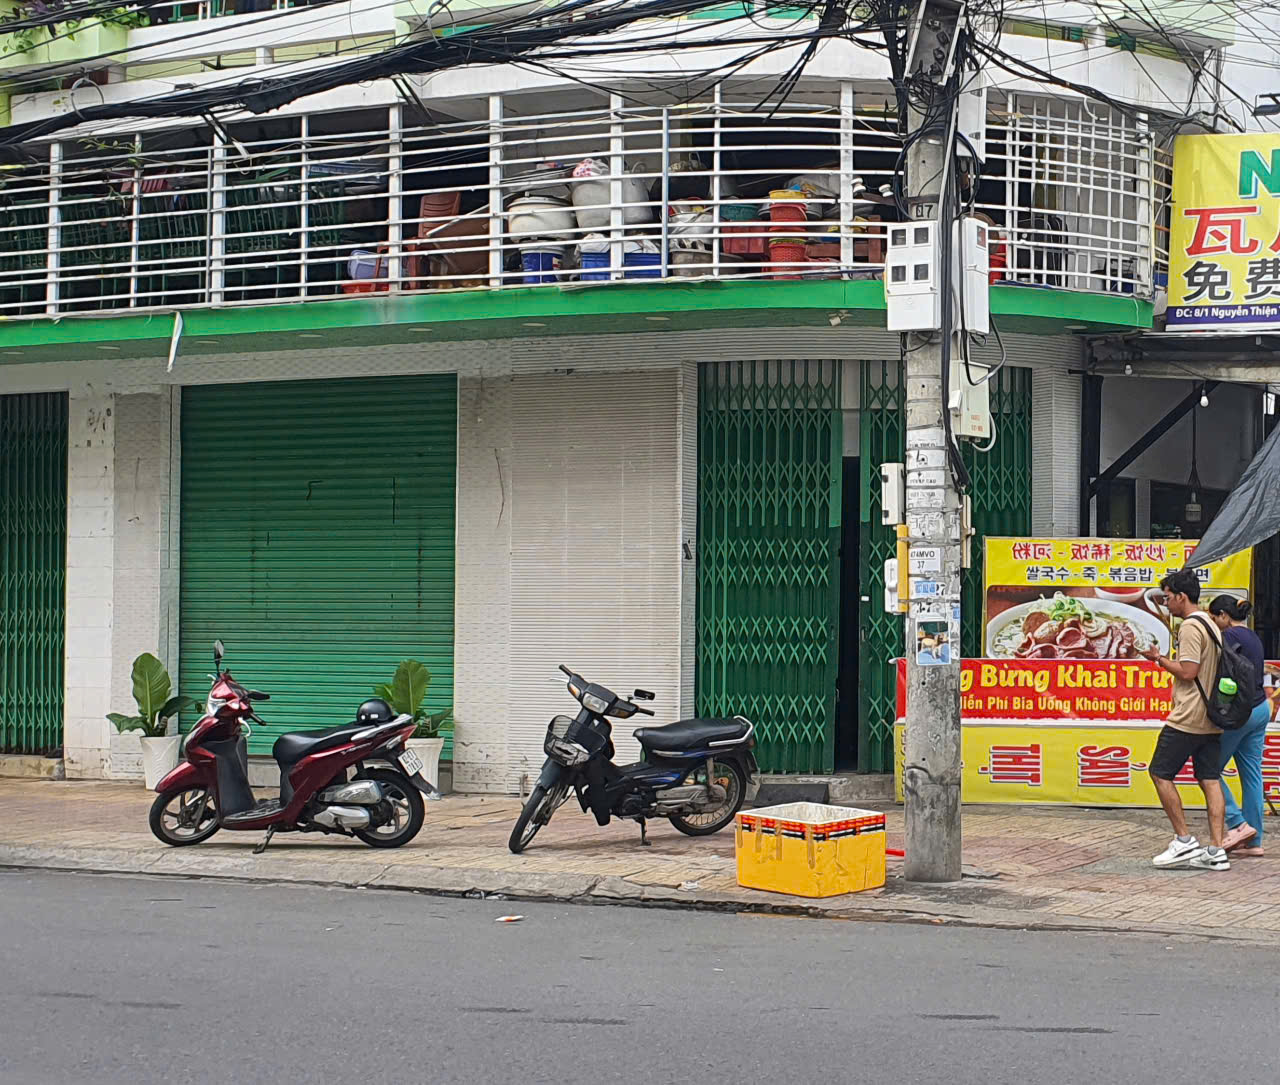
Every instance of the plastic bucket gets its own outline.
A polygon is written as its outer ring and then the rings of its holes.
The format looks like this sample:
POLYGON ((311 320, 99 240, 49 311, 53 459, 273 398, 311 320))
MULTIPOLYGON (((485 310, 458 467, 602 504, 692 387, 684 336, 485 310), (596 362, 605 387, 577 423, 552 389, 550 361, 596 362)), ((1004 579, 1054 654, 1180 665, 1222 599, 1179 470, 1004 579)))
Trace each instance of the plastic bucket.
POLYGON ((611 277, 609 272, 611 255, 608 251, 600 252, 584 251, 580 251, 580 262, 582 270, 580 279, 584 281, 606 281, 611 277))
POLYGON ((525 273, 523 282, 527 285, 534 285, 557 282, 559 277, 555 274, 560 268, 560 254, 556 252, 538 251, 527 251, 522 253, 522 265, 525 273), (549 272, 553 274, 543 274, 549 272))
POLYGON ((633 252, 625 254, 624 263, 627 269, 624 273, 624 277, 628 279, 641 278, 660 278, 662 274, 660 253, 633 252))

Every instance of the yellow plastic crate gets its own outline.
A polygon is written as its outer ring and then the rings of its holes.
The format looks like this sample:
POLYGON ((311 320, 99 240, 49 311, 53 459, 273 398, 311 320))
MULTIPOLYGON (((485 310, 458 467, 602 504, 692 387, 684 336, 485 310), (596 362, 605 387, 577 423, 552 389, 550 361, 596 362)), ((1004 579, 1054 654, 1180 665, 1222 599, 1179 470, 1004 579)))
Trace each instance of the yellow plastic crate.
POLYGON ((883 886, 885 882, 885 814, 873 811, 811 803, 792 803, 738 813, 736 821, 735 840, 739 884, 744 887, 813 898, 829 897, 883 886))

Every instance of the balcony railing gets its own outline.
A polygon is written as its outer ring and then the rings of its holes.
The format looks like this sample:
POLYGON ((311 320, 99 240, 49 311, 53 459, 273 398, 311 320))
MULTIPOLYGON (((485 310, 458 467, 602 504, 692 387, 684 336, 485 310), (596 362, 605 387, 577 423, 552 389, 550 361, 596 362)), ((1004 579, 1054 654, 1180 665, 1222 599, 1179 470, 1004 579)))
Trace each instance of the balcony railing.
MULTIPOLYGON (((892 193, 900 146, 892 119, 858 112, 851 84, 825 100, 789 104, 774 113, 727 97, 664 107, 638 107, 615 97, 582 109, 532 114, 529 97, 492 97, 471 103, 479 119, 430 122, 409 106, 266 119, 226 128, 144 133, 133 138, 53 144, 38 163, 0 171, 0 314, 9 317, 281 302, 414 291, 568 285, 596 288, 653 280, 880 278, 887 225, 902 216, 892 193)), ((1157 191, 1153 140, 1129 121, 1051 99, 1013 97, 992 106, 983 174, 964 196, 993 223, 993 281, 1150 297, 1159 254, 1152 218, 1165 201, 1157 191)))

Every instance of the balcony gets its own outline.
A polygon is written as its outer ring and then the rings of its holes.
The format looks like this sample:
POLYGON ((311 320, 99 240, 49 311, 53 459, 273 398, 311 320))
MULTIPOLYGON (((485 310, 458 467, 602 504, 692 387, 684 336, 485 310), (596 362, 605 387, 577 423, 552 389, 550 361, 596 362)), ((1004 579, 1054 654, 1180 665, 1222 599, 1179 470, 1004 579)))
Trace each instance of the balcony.
MULTIPOLYGON (((54 143, 38 163, 0 170, 0 316, 8 318, 251 305, 519 287, 583 290, 705 281, 880 280, 888 225, 902 217, 892 191, 900 146, 892 117, 858 110, 849 84, 770 113, 728 94, 690 103, 642 107, 581 92, 570 109, 550 110, 552 96, 495 96, 450 104, 455 116, 428 118, 414 105, 258 119, 217 130, 165 130, 128 138, 54 143)), ((1149 132, 1124 118, 1047 97, 1009 96, 991 104, 984 175, 964 190, 972 209, 992 222, 993 282, 1149 299, 1164 256, 1154 224, 1165 206, 1168 175, 1149 132)))

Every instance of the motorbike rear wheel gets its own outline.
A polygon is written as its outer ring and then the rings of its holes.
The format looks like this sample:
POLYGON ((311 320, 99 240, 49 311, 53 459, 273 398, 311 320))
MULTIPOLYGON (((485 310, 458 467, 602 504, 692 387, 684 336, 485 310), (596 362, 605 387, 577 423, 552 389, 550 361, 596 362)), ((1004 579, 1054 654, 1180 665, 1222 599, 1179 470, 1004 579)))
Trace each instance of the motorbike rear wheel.
MULTIPOLYGON (((744 773, 736 762, 716 760, 712 763, 715 781, 726 789, 726 797, 723 803, 710 810, 690 815, 669 815, 669 821, 678 831, 691 836, 711 835, 722 830, 732 823, 746 797, 747 783, 744 773)), ((706 784, 706 767, 701 768, 690 773, 685 782, 693 784, 706 784)))
POLYGON ((509 838, 509 849, 514 854, 520 854, 529 844, 542 826, 548 823, 553 813, 567 796, 568 786, 564 784, 557 784, 548 789, 540 785, 536 786, 525 804, 509 838))
POLYGON ((153 834, 164 843, 176 847, 192 845, 206 840, 219 830, 220 824, 213 795, 205 788, 187 788, 167 791, 158 795, 151 806, 149 822, 153 834))
POLYGON ((382 786, 385 801, 392 806, 392 819, 381 826, 353 830, 356 836, 370 846, 380 848, 395 848, 409 843, 421 830, 425 815, 424 799, 411 781, 398 772, 385 769, 372 769, 361 774, 361 778, 375 780, 382 786))

